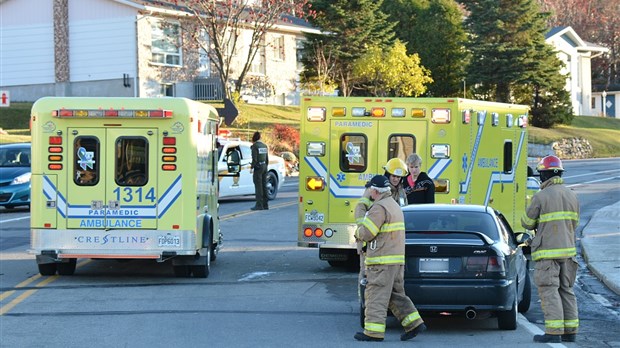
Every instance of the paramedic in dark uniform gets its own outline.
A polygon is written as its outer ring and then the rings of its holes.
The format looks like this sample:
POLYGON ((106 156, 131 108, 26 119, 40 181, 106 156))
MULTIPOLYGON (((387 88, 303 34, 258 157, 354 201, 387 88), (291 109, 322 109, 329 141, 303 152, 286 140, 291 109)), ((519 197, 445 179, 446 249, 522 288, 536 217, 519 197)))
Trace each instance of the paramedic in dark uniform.
POLYGON ((267 167, 269 162, 268 153, 268 146, 260 140, 262 135, 257 130, 253 135, 252 139, 251 152, 252 157, 251 168, 253 172, 253 182, 255 187, 256 205, 250 209, 252 210, 268 210, 267 181, 267 167))

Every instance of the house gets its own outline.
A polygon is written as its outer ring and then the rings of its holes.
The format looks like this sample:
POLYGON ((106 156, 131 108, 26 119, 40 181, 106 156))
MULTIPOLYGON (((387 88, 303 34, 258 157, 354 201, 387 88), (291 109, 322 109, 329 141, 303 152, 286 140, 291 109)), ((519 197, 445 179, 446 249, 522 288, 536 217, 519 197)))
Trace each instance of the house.
POLYGON ((591 70, 591 60, 609 51, 610 49, 584 41, 579 36, 570 26, 552 28, 546 35, 546 42, 552 45, 556 50, 559 58, 565 65, 562 73, 567 74, 566 89, 570 92, 574 115, 587 116, 595 116, 602 115, 601 107, 602 103, 601 93, 592 93, 591 70))
MULTIPOLYGON (((172 96, 203 100, 222 100, 223 92, 222 87, 206 54, 198 49, 182 47, 179 43, 187 38, 181 24, 186 13, 179 6, 167 5, 162 1, 146 0, 0 0, 0 73, 0 90, 10 91, 12 101, 32 101, 45 96, 94 96, 141 97, 172 96)), ((305 21, 294 20, 276 24, 266 35, 264 44, 254 60, 248 78, 248 88, 241 93, 246 101, 251 102, 287 105, 299 103, 298 80, 302 66, 299 60, 305 32, 318 32, 305 21)), ((238 69, 247 53, 247 46, 242 46, 232 55, 238 69)), ((247 43, 251 34, 248 29, 241 38, 247 43)))

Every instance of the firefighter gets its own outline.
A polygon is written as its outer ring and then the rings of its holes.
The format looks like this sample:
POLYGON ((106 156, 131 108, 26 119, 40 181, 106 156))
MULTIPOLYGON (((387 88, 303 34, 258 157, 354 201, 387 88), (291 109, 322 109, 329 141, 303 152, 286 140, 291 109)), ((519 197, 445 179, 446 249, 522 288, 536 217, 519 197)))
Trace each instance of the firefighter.
POLYGON ((383 168, 385 171, 384 177, 385 176, 389 179, 392 195, 396 202, 401 206, 407 205, 407 196, 404 190, 403 183, 404 178, 409 174, 407 167, 404 161, 398 158, 391 158, 386 164, 383 168))
POLYGON ((385 333, 385 325, 388 307, 406 331, 399 337, 403 341, 413 338, 426 329, 423 321, 414 305, 404 290, 405 237, 404 224, 404 218, 401 208, 391 197, 391 190, 389 181, 384 175, 375 175, 367 185, 372 204, 361 221, 355 235, 356 240, 367 243, 367 247, 365 260, 367 285, 364 293, 365 299, 365 316, 364 331, 355 334, 354 339, 361 341, 383 341, 385 333))
POLYGON ((576 259, 575 230, 579 221, 579 204, 575 194, 563 184, 562 174, 564 170, 560 159, 555 156, 547 156, 542 159, 537 167, 542 184, 541 190, 534 195, 531 203, 521 221, 522 226, 529 230, 537 230, 534 236, 525 240, 523 244, 531 246, 532 258, 536 263, 534 280, 538 290, 545 321, 545 335, 534 335, 534 342, 547 343, 574 342, 579 324, 577 303, 573 288, 575 282, 578 265, 576 259))
POLYGON ((252 139, 251 152, 252 160, 251 165, 251 169, 253 173, 253 182, 255 187, 256 205, 250 209, 252 210, 268 210, 267 181, 267 169, 269 161, 268 154, 268 147, 265 143, 261 141, 261 134, 257 130, 253 135, 252 139))

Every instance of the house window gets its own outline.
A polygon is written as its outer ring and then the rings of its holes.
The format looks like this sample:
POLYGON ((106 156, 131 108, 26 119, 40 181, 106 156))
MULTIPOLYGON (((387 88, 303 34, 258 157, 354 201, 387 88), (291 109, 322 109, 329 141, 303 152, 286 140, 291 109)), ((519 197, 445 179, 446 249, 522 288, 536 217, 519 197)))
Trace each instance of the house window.
POLYGON ((296 40, 296 59, 297 69, 299 70, 303 70, 303 61, 302 63, 303 58, 304 40, 300 39, 296 40))
POLYGON ((152 40, 151 44, 152 56, 151 62, 157 64, 177 66, 182 66, 181 59, 182 55, 181 46, 181 31, 179 23, 155 21, 151 24, 151 34, 152 40))
POLYGON ((274 52, 273 51, 274 56, 274 60, 284 61, 285 57, 284 50, 284 36, 280 36, 275 38, 273 42, 273 46, 274 52))
POLYGON ((175 96, 174 95, 174 88, 173 84, 162 84, 160 85, 161 87, 160 92, 162 96, 171 97, 175 96))
POLYGON ((254 74, 258 74, 263 75, 265 74, 265 46, 261 44, 258 50, 258 51, 254 57, 252 64, 250 68, 250 72, 254 74))

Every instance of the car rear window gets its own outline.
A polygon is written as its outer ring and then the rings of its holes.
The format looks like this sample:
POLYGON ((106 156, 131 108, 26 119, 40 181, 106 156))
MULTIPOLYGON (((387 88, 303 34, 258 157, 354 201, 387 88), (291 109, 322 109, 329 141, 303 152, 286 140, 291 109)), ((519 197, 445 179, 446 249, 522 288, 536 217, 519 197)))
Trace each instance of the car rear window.
MULTIPOLYGON (((439 232, 446 231, 470 231, 481 232, 494 240, 498 240, 499 236, 495 222, 492 216, 486 213, 478 212, 457 212, 449 211, 428 213, 430 212, 423 212, 409 211, 404 213, 405 221, 405 228, 407 232, 428 232, 432 231, 439 232)), ((441 238, 442 234, 437 232, 433 237, 437 237, 441 238)), ((407 238, 412 238, 415 233, 408 233, 407 238)), ((420 238, 424 238, 424 234, 420 234, 420 238)), ((447 233, 442 235, 448 237, 447 233)), ((453 234, 450 238, 455 238, 453 234)), ((466 234, 461 237, 466 238, 466 234)))

